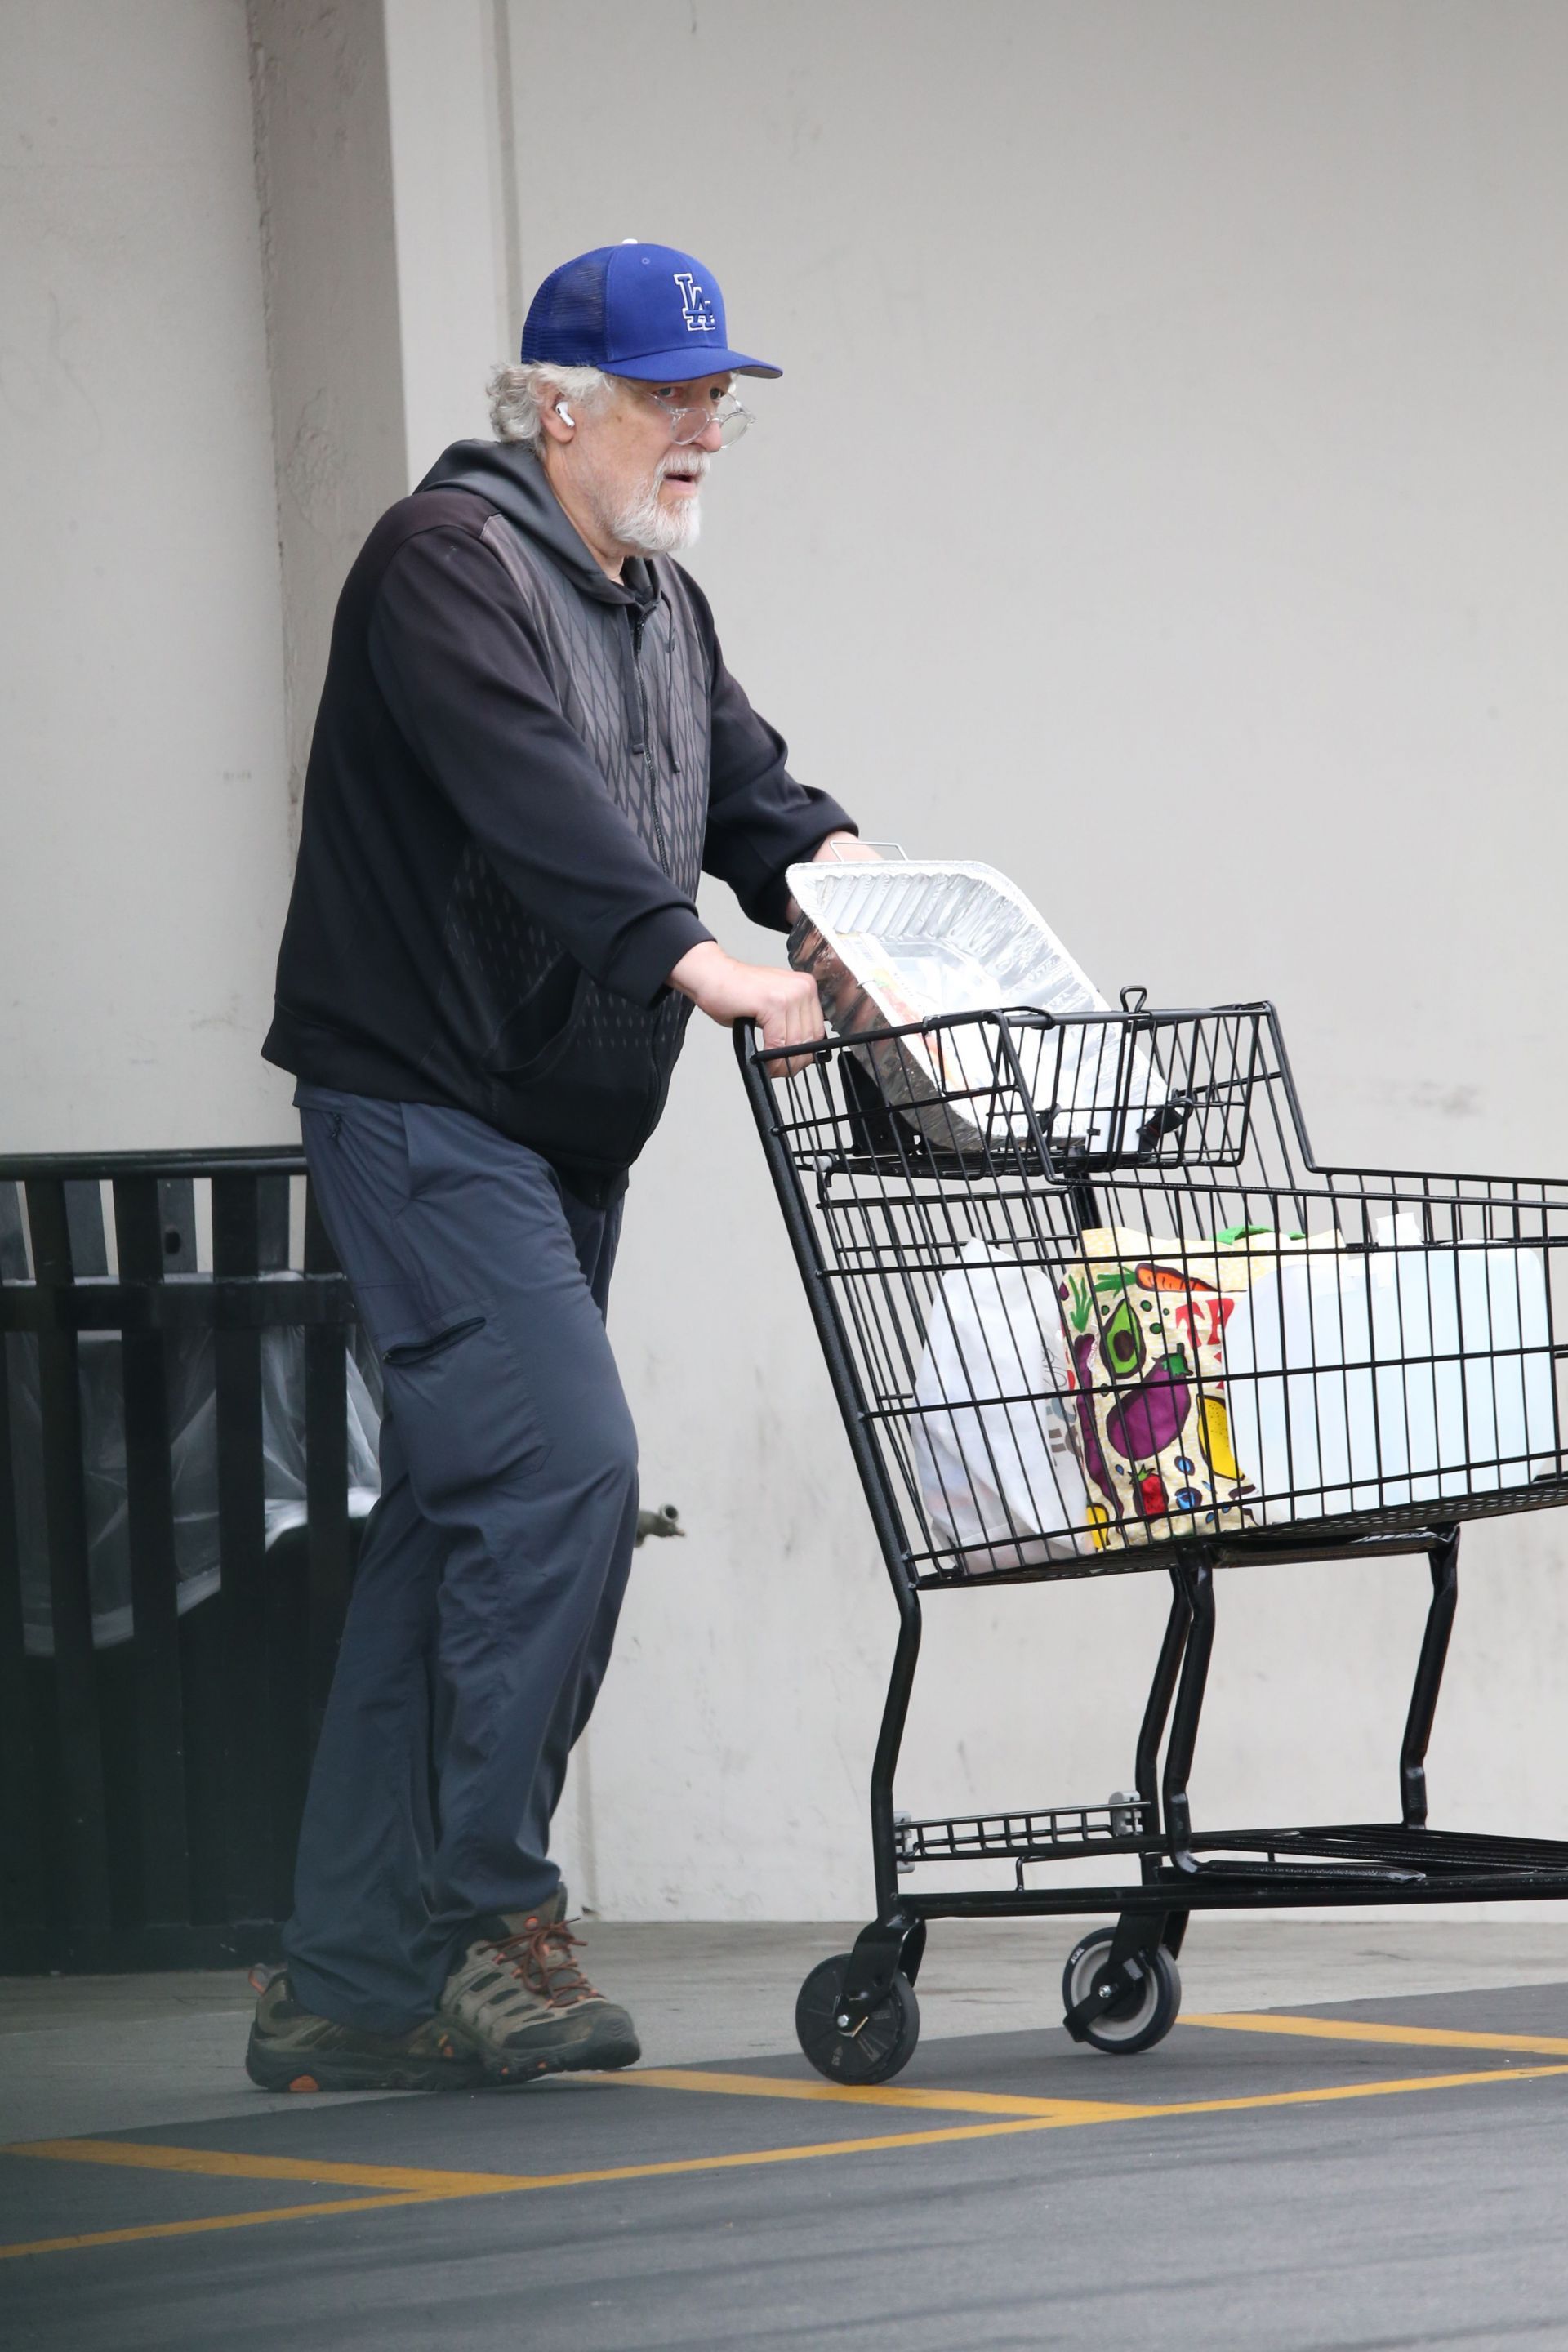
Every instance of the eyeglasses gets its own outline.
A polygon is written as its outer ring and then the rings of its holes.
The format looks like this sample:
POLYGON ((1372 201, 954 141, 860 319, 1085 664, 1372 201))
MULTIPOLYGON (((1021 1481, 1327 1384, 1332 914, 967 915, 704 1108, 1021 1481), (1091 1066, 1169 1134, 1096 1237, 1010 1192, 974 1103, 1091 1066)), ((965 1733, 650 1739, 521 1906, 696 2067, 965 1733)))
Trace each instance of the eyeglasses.
POLYGON ((744 435, 756 419, 733 394, 726 394, 710 406, 680 406, 660 392, 650 391, 649 396, 664 412, 669 423, 670 437, 675 446, 689 446, 700 438, 711 424, 719 425, 721 446, 729 446, 744 435))

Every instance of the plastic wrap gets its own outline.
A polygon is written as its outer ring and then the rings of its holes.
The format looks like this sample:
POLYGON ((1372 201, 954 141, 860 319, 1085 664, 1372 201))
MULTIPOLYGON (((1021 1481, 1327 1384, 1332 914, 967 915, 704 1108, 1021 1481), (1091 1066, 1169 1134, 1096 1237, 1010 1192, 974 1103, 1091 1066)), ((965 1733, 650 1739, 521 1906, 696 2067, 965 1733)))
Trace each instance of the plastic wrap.
MULTIPOLYGON (((126 1642, 132 1633, 122 1353, 119 1335, 85 1333, 78 1344, 89 1585, 95 1647, 126 1642)), ((220 1580, 215 1350, 211 1332, 173 1335, 167 1349, 177 1606, 182 1612, 217 1591, 220 1580)), ((37 1343, 31 1334, 5 1334, 25 1643, 29 1654, 52 1655, 53 1643, 37 1343)), ((306 1522, 304 1339, 299 1328, 273 1328, 260 1336, 266 1540, 268 1549, 285 1531, 306 1522)), ((346 1369, 349 1516, 366 1517, 379 1495, 379 1403, 350 1348, 346 1369)))
POLYGON ((1074 1532, 1086 1521, 1087 1503, 1072 1425, 1068 1362, 1061 1328, 1054 1268, 1018 1267, 978 1240, 963 1248, 964 1266, 943 1276, 930 1310, 910 1419, 911 1457, 932 1539, 958 1553, 965 1574, 982 1574, 1035 1566, 1048 1559, 1077 1557, 1090 1546, 1074 1532))

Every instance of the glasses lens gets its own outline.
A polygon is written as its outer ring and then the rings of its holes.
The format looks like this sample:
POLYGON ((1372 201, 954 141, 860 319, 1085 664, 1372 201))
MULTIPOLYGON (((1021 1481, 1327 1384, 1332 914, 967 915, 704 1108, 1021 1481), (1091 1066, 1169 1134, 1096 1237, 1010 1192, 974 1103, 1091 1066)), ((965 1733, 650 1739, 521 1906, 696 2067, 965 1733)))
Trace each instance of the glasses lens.
POLYGON ((711 407, 675 407, 657 394, 653 396, 669 418, 671 440, 679 447, 696 442, 715 422, 720 426, 721 446, 728 446, 740 438, 755 420, 753 415, 731 394, 711 407))

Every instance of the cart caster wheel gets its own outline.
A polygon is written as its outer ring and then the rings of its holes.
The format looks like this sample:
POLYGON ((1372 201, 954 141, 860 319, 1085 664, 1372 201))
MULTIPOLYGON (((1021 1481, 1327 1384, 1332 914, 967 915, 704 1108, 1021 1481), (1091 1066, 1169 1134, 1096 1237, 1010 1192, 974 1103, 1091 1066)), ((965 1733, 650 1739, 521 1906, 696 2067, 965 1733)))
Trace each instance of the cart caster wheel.
POLYGON ((850 1954, 842 1954, 823 1961, 805 1979, 796 2002, 795 2028, 802 2051, 814 2068, 831 2081, 855 2085, 886 2082, 906 2065, 917 2044, 921 2022, 915 1993, 902 1973, 895 1974, 887 1996, 857 2030, 843 2031, 837 2022, 850 1954))
MULTIPOLYGON (((1170 1953, 1162 1947, 1143 1957, 1146 1971, 1143 1981, 1113 2002, 1084 2029, 1087 2041, 1095 2048, 1111 2054, 1136 2054, 1154 2045, 1165 2036, 1175 2021, 1182 2000, 1179 1970, 1170 1953)), ((1068 1958, 1063 1975, 1063 2000, 1068 2011, 1091 1993, 1109 1959, 1114 1931, 1109 1927, 1097 1930, 1080 1940, 1068 1958)))

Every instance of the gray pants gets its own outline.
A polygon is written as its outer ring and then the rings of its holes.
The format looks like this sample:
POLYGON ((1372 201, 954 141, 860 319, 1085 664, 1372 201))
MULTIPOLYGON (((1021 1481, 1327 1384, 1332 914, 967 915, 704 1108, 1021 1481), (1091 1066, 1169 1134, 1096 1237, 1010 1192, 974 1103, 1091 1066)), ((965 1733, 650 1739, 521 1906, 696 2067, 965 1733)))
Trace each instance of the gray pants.
POLYGON ((568 1193, 544 1160, 466 1114, 300 1086, 297 1097, 315 1197, 384 1370, 381 1496, 365 1538, 307 1799, 286 1948, 294 1995, 308 2010, 378 2032, 400 2032, 435 2010, 448 1969, 484 1915, 535 1908, 559 1884, 547 1842, 571 1748, 587 1721, 608 1657, 632 1553, 637 1507, 637 1443, 603 1320, 621 1210, 592 1211, 568 1193))

